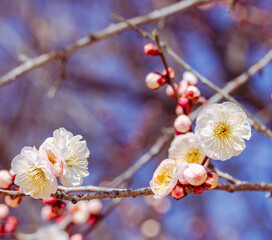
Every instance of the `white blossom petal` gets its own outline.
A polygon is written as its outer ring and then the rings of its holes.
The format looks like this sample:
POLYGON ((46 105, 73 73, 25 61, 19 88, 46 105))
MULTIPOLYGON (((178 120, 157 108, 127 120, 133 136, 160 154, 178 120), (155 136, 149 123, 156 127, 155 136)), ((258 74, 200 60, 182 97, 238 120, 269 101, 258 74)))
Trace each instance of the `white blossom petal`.
POLYGON ((56 192, 58 186, 57 181, 50 168, 46 161, 41 156, 36 148, 24 147, 21 151, 21 153, 14 158, 11 164, 12 169, 16 175, 15 182, 16 185, 20 186, 22 192, 34 198, 40 198, 44 199, 50 197, 51 194, 56 192))
POLYGON ((169 158, 172 159, 176 160, 177 164, 184 162, 191 163, 201 163, 204 158, 205 154, 204 153, 197 143, 196 138, 194 133, 189 132, 189 133, 184 134, 176 136, 172 142, 170 147, 169 150, 169 158))
POLYGON ((150 182, 150 187, 154 194, 154 198, 159 199, 163 198, 171 192, 177 183, 178 180, 176 175, 175 174, 176 165, 176 161, 171 159, 166 159, 164 160, 163 160, 154 173, 153 176, 152 180, 150 182))
POLYGON ((238 106, 230 102, 226 102, 222 104, 212 104, 205 107, 199 114, 196 121, 195 134, 197 140, 202 149, 207 156, 215 160, 222 160, 222 161, 230 159, 233 156, 238 156, 246 148, 244 140, 245 139, 249 140, 251 136, 251 128, 246 115, 242 109, 238 106))

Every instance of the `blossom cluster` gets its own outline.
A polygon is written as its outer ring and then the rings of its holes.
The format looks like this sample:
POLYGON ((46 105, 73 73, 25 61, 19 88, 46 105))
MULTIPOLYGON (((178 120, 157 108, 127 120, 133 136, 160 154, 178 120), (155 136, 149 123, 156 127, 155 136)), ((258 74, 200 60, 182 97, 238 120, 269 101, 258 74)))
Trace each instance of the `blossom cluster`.
POLYGON ((190 163, 182 162, 178 164, 175 160, 171 159, 164 159, 161 163, 156 170, 150 183, 151 189, 155 195, 154 197, 158 199, 162 198, 171 193, 171 196, 176 199, 180 199, 186 195, 185 186, 191 185, 194 193, 198 194, 203 192, 204 188, 211 189, 216 188, 218 181, 218 175, 214 172, 209 172, 208 174, 206 169, 203 165, 196 163, 190 163))
POLYGON ((63 239, 68 240, 68 239, 73 240, 83 240, 83 235, 80 233, 74 234, 69 237, 67 233, 56 229, 57 227, 69 219, 70 223, 69 227, 76 226, 81 226, 85 225, 90 226, 94 226, 100 218, 100 213, 103 206, 101 201, 97 199, 91 200, 87 202, 79 202, 76 204, 69 203, 67 204, 64 202, 50 197, 43 200, 44 206, 41 211, 41 216, 43 220, 53 223, 48 230, 55 232, 55 235, 60 235, 63 239))
MULTIPOLYGON (((209 158, 224 161, 241 154, 245 148, 245 139, 249 140, 251 136, 251 127, 246 114, 242 108, 231 102, 225 102, 221 104, 208 104, 207 100, 203 98, 197 86, 198 82, 197 78, 192 72, 184 72, 182 79, 178 84, 174 83, 175 73, 171 67, 161 73, 153 72, 148 74, 145 81, 148 87, 155 90, 168 83, 166 90, 166 94, 170 97, 177 99, 176 114, 177 116, 174 122, 175 137, 169 149, 169 159, 163 160, 153 175, 150 186, 155 195, 154 198, 161 198, 171 193, 172 197, 177 199, 185 196, 184 186, 191 185, 195 193, 199 193, 203 192, 204 188, 208 189, 215 188, 218 182, 218 176, 213 172, 207 173, 206 169, 204 165, 208 165, 209 158), (192 131, 192 120, 190 116, 192 108, 195 103, 201 103, 206 105, 198 115, 196 121, 196 125, 194 133, 192 131)), ((144 48, 145 54, 149 56, 161 56, 162 52, 153 44, 147 44, 144 48)))
POLYGON ((70 132, 63 128, 53 131, 53 137, 50 137, 45 140, 37 150, 35 147, 24 147, 18 155, 12 160, 11 167, 15 174, 15 184, 19 186, 22 192, 34 198, 40 198, 44 199, 49 197, 56 192, 58 186, 56 177, 58 177, 63 185, 68 187, 71 186, 78 186, 82 184, 83 178, 89 175, 87 168, 88 163, 87 159, 89 156, 89 151, 87 147, 86 141, 81 140, 83 136, 77 135, 75 136, 70 132))
POLYGON ((18 224, 18 220, 17 217, 13 216, 9 216, 9 211, 10 213, 9 207, 5 204, 0 204, 0 238, 2 238, 2 235, 5 234, 9 234, 13 233, 16 229, 18 224))

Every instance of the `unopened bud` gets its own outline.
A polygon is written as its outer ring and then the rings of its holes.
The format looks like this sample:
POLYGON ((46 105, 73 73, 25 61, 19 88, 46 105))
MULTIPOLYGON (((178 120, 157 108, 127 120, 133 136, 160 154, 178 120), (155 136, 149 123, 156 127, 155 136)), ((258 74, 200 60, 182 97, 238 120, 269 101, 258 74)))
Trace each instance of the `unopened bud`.
POLYGON ((184 114, 184 112, 183 108, 179 105, 177 105, 175 109, 176 115, 179 115, 177 116, 182 115, 184 114))
POLYGON ((101 201, 99 199, 96 199, 92 200, 87 203, 88 205, 88 210, 90 213, 91 214, 98 215, 101 211, 103 206, 101 201))
POLYGON ((50 198, 44 199, 42 200, 44 204, 49 205, 53 205, 57 203, 58 201, 58 200, 52 197, 48 197, 50 198))
POLYGON ((193 163, 188 165, 190 166, 186 169, 185 169, 183 174, 185 179, 192 185, 195 186, 203 185, 202 184, 206 181, 207 177, 207 171, 205 167, 197 163, 193 163))
POLYGON ((7 233, 13 233, 15 231, 18 224, 18 220, 15 216, 12 216, 8 217, 8 218, 4 226, 4 232, 7 233))
POLYGON ((177 200, 180 199, 185 196, 185 190, 183 186, 178 184, 173 188, 173 189, 170 194, 173 198, 177 200))
POLYGON ((149 88, 154 90, 159 88, 165 84, 166 83, 166 79, 160 74, 155 72, 152 72, 147 75, 145 80, 146 84, 149 88))
POLYGON ((184 97, 182 97, 178 99, 178 103, 181 107, 185 109, 185 107, 186 109, 189 104, 190 104, 188 98, 184 97))
POLYGON ((187 89, 186 94, 185 92, 186 97, 194 102, 198 101, 199 98, 201 94, 200 93, 199 89, 197 87, 193 86, 189 86, 187 89))
MULTIPOLYGON (((172 79, 176 78, 175 77, 175 73, 174 69, 169 67, 168 69, 169 77, 172 79)), ((167 72, 165 68, 162 73, 163 76, 166 77, 167 77, 167 72)))
POLYGON ((13 183, 13 179, 9 172, 10 171, 4 170, 0 170, 0 188, 5 189, 6 189, 13 183))
POLYGON ((177 177, 179 182, 184 185, 184 184, 187 185, 188 183, 186 179, 184 178, 184 174, 185 168, 186 170, 189 166, 190 165, 186 162, 182 162, 178 164, 175 170, 175 173, 174 173, 177 177))
POLYGON ((204 187, 202 185, 200 186, 193 186, 193 192, 196 194, 200 194, 204 191, 204 187))
POLYGON ((88 218, 87 222, 90 226, 94 226, 97 222, 99 219, 98 215, 90 215, 89 220, 88 218))
POLYGON ((205 180, 204 187, 208 189, 213 189, 217 187, 219 179, 218 175, 214 172, 208 172, 206 182, 205 180))
POLYGON ((22 199, 21 196, 17 196, 13 198, 13 197, 7 195, 6 197, 5 195, 4 201, 5 199, 5 204, 10 207, 13 208, 14 208, 18 207, 21 202, 22 199))
POLYGON ((178 116, 174 122, 174 129, 176 130, 177 134, 181 134, 189 132, 191 128, 192 122, 192 120, 186 115, 182 115, 178 116))
POLYGON ((160 52, 159 51, 158 47, 151 43, 149 43, 145 45, 144 48, 144 53, 149 56, 155 56, 159 55, 160 52))
POLYGON ((195 75, 192 73, 188 71, 187 71, 185 72, 184 72, 183 76, 183 80, 185 81, 190 85, 196 86, 198 81, 195 75))
POLYGON ((82 234, 78 233, 77 234, 73 234, 70 238, 70 240, 83 240, 84 238, 82 234))
POLYGON ((3 204, 0 204, 0 220, 2 220, 6 218, 8 216, 9 212, 9 207, 8 209, 7 205, 3 204))
POLYGON ((57 217, 57 214, 53 212, 52 207, 53 206, 48 205, 46 206, 44 206, 41 210, 41 215, 42 219, 46 221, 50 221, 57 217))
POLYGON ((188 87, 189 87, 188 83, 186 81, 182 80, 181 82, 180 80, 178 92, 180 96, 184 96, 186 92, 188 87))
MULTIPOLYGON (((166 92, 167 96, 171 97, 172 98, 176 98, 176 96, 172 86, 170 85, 169 84, 166 88, 166 92)), ((178 88, 178 85, 174 83, 174 87, 176 90, 177 92, 178 88)))
POLYGON ((9 172, 10 176, 11 174, 12 180, 14 182, 16 175, 12 169, 10 169, 9 172))

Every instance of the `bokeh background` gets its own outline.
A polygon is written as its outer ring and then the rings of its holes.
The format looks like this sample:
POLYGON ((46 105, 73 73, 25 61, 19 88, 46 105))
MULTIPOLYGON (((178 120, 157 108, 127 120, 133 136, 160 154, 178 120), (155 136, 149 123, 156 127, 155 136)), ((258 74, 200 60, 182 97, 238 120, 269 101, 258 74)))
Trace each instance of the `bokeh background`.
MULTIPOLYGON (((66 75, 53 98, 48 98, 48 93, 59 75, 60 61, 55 61, 47 64, 0 88, 0 169, 9 169, 12 159, 25 146, 38 146, 58 128, 64 127, 75 134, 82 134, 87 141, 91 154, 89 161, 90 176, 85 179, 84 184, 100 185, 113 179, 135 162, 141 155, 145 153, 161 134, 162 127, 171 127, 175 116, 175 100, 167 98, 163 89, 153 91, 147 88, 144 81, 146 74, 151 71, 162 71, 163 67, 159 59, 145 56, 143 52, 143 45, 148 41, 130 30, 76 52, 69 57, 66 68, 66 75)), ((191 194, 178 202, 169 197, 161 201, 156 201, 149 197, 140 197, 133 199, 126 199, 96 228, 88 235, 87 239, 157 239, 161 240, 190 239, 250 240, 271 239, 272 199, 266 199, 263 192, 230 193, 217 191, 209 191, 199 195, 191 194)), ((220 87, 244 71, 268 52, 272 45, 272 5, 270 0, 257 0, 247 1, 239 0, 233 13, 229 15, 227 3, 219 3, 189 10, 159 21, 144 25, 143 29, 150 31, 157 27, 162 40, 166 41, 180 56, 202 74, 220 87)), ((57 1, 3 0, 0 3, 0 75, 4 74, 21 63, 25 57, 31 58, 52 50, 59 50, 87 34, 100 30, 117 21, 110 15, 113 11, 126 18, 135 17, 177 2, 173 0, 99 0, 57 1)), ((271 157, 272 141, 254 130, 251 140, 247 142, 247 149, 239 156, 225 162, 214 161, 214 166, 240 179, 255 182, 272 182, 272 174, 271 157)), ((262 72, 256 75, 232 95, 245 105, 251 112, 270 128, 272 128, 272 64, 269 64, 262 72)), ((39 227, 46 224, 40 217, 41 201, 25 198, 19 208, 12 210, 13 214, 19 217, 19 231, 27 233, 36 231, 39 227)), ((131 188, 135 188, 148 186, 153 173, 160 161, 167 157, 167 145, 164 151, 136 173, 131 182, 131 188)), ((167 57, 169 64, 176 72, 176 83, 180 80, 184 70, 167 57)), ((203 95, 208 98, 214 92, 200 83, 199 87, 203 95)), ((111 200, 102 200, 106 206, 111 200)))

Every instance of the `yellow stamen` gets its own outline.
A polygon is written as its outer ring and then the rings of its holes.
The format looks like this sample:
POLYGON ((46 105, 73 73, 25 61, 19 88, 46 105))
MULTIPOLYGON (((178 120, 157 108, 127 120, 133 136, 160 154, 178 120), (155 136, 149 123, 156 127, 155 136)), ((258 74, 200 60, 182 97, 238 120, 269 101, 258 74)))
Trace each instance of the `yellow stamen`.
POLYGON ((185 161, 188 163, 201 163, 203 157, 199 149, 195 148, 190 148, 187 152, 185 156, 185 161))
POLYGON ((214 128, 213 131, 215 136, 221 140, 223 140, 228 139, 231 135, 231 130, 230 125, 224 122, 218 122, 214 128))

